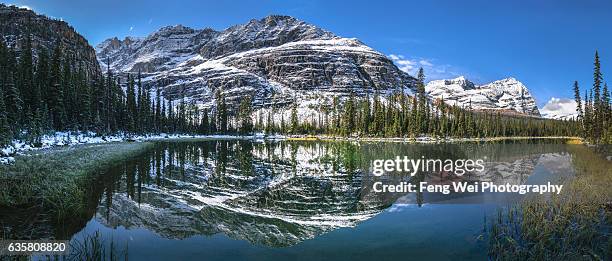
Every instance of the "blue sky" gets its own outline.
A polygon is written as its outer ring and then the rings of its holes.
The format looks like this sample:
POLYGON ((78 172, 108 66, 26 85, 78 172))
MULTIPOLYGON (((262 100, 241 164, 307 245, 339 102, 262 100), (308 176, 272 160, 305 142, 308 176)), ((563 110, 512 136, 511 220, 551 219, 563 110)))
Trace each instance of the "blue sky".
POLYGON ((123 1, 111 0, 105 1, 49 0, 41 1, 20 0, 6 2, 19 6, 27 6, 38 12, 67 21, 94 45, 109 37, 144 36, 163 26, 181 24, 195 28, 209 27, 220 30, 239 23, 273 14, 284 14, 293 16, 326 29, 344 37, 355 37, 382 53, 393 56, 399 66, 409 71, 423 65, 430 80, 463 75, 477 83, 484 83, 506 77, 515 77, 524 83, 536 97, 539 106, 543 105, 552 97, 572 97, 571 86, 574 80, 578 80, 583 87, 591 87, 592 62, 595 49, 599 50, 605 79, 612 74, 612 11, 612 1, 371 1, 354 0, 350 1, 195 1, 123 1))

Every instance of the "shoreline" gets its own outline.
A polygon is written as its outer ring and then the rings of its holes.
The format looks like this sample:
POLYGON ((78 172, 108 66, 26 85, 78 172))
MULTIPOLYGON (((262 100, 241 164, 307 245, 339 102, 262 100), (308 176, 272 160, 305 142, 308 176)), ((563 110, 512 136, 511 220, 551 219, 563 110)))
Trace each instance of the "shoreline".
POLYGON ((262 133, 257 133, 253 135, 235 135, 231 134, 223 135, 219 134, 209 135, 165 134, 154 134, 133 136, 122 134, 103 136, 97 136, 92 133, 80 133, 58 132, 51 136, 44 136, 41 147, 34 147, 22 141, 18 140, 13 141, 11 145, 0 148, 0 165, 13 164, 16 156, 27 156, 29 152, 39 151, 62 147, 70 147, 78 145, 93 144, 101 144, 131 142, 164 141, 193 140, 242 140, 265 141, 344 141, 367 142, 388 142, 418 144, 436 144, 470 142, 487 142, 509 140, 541 140, 552 139, 557 140, 564 139, 571 140, 569 144, 584 144, 583 139, 579 137, 563 136, 531 137, 500 137, 478 138, 440 138, 425 136, 413 138, 399 137, 352 137, 321 135, 266 135, 262 133))

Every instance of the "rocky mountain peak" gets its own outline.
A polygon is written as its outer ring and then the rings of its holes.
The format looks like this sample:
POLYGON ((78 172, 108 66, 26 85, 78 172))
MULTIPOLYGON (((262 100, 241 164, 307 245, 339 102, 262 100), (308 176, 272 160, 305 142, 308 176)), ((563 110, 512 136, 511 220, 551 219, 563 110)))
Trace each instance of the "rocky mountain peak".
POLYGON ((112 70, 128 73, 140 71, 144 73, 144 83, 155 88, 160 88, 164 97, 176 100, 184 97, 204 107, 214 107, 215 93, 219 88, 230 104, 238 103, 241 97, 250 96, 256 107, 276 106, 281 107, 296 103, 305 111, 316 112, 319 105, 331 104, 333 97, 347 97, 351 92, 361 96, 376 90, 382 93, 400 89, 413 89, 417 80, 400 70, 385 56, 353 38, 342 38, 316 26, 289 16, 273 15, 259 19, 254 19, 244 24, 236 25, 221 31, 209 29, 194 29, 178 26, 165 27, 140 40, 133 42, 129 48, 124 44, 118 48, 108 48, 114 40, 108 40, 97 46, 100 63, 105 68, 107 56, 112 70))
POLYGON ((478 87, 481 88, 486 88, 494 90, 497 92, 510 93, 513 95, 530 95, 529 91, 526 86, 515 78, 511 77, 498 80, 478 87))
POLYGON ((263 30, 263 34, 259 35, 257 34, 252 36, 251 40, 265 36, 287 34, 292 34, 292 40, 324 39, 329 39, 337 36, 332 33, 293 17, 284 15, 270 15, 261 19, 252 19, 247 24, 234 26, 227 29, 226 31, 234 31, 238 30, 245 31, 263 30))
POLYGON ((541 116, 534 99, 526 86, 515 78, 511 77, 491 82, 491 83, 480 85, 476 85, 462 76, 454 79, 430 81, 426 86, 426 91, 431 98, 438 99, 443 97, 446 102, 450 104, 465 107, 471 106, 474 110, 495 110, 512 114, 516 113, 533 116, 541 116))
POLYGON ((192 28, 184 26, 185 25, 177 24, 179 25, 167 26, 163 27, 159 29, 150 36, 161 37, 168 37, 166 36, 185 34, 194 33, 196 30, 192 28))
POLYGON ((289 16, 272 15, 258 20, 254 19, 245 24, 233 26, 221 32, 215 37, 201 47, 199 54, 206 58, 212 58, 252 49, 277 46, 291 42, 317 39, 319 40, 337 38, 334 34, 313 25, 289 16))
POLYGON ((475 88, 475 84, 467 79, 463 76, 459 76, 459 77, 452 79, 448 80, 444 80, 444 84, 447 85, 455 85, 455 84, 460 86, 464 89, 466 90, 475 88))

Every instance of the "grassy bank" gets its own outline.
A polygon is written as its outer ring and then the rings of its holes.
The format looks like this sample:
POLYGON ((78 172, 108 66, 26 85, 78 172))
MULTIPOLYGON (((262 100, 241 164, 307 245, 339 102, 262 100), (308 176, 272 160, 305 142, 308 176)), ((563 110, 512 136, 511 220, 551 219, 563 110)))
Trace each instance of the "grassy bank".
POLYGON ((489 256, 496 260, 612 260, 612 254, 612 173, 612 162, 604 158, 609 152, 597 153, 594 149, 579 145, 571 145, 570 151, 576 172, 576 177, 564 187, 563 193, 548 198, 541 196, 530 197, 519 204, 501 210, 488 226, 489 240, 489 256))
POLYGON ((142 142, 144 143, 115 143, 86 145, 58 148, 46 151, 40 151, 35 154, 18 156, 14 165, 0 165, 0 207, 5 209, 16 208, 40 207, 52 213, 59 219, 69 216, 76 212, 80 212, 84 206, 83 201, 86 194, 86 182, 95 177, 96 171, 103 168, 137 155, 149 148, 153 143, 142 142))

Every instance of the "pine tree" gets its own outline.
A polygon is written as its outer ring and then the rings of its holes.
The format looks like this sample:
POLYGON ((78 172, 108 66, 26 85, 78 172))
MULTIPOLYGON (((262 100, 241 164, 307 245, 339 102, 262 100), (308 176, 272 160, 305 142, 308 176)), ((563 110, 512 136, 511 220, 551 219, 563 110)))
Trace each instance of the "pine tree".
POLYGON ((10 143, 13 136, 9 123, 8 119, 8 115, 4 100, 3 86, 0 86, 0 147, 1 147, 10 143))
POLYGON ((355 128, 355 117, 356 113, 355 106, 355 97, 353 92, 351 92, 350 96, 346 102, 344 108, 344 115, 343 119, 344 125, 342 129, 342 134, 346 136, 348 136, 354 132, 355 128))
POLYGON ((605 83, 602 93, 602 101, 601 99, 603 113, 602 114, 602 121, 603 131, 605 135, 604 143, 608 144, 612 143, 612 110, 610 102, 610 94, 607 83, 605 83))
POLYGON ((216 108, 217 110, 216 115, 216 119, 217 131, 221 133, 226 133, 228 130, 228 114, 225 99, 222 93, 221 89, 217 89, 216 95, 216 100, 217 104, 216 108))
POLYGON ((6 77, 8 73, 9 69, 7 65, 8 63, 8 58, 9 52, 8 54, 8 49, 4 41, 3 37, 0 37, 0 84, 2 84, 6 81, 6 77))
POLYGON ((601 85, 603 80, 600 66, 600 62, 597 50, 595 54, 594 65, 594 71, 593 76, 594 80, 593 85, 593 95, 594 95, 592 100, 593 104, 593 127, 594 141, 598 143, 601 133, 601 129, 602 109, 600 97, 601 85))
MULTIPOLYGON (((47 120, 49 119, 42 119, 49 113, 47 110, 48 104, 48 100, 50 93, 49 88, 51 84, 50 83, 49 75, 50 71, 49 64, 49 59, 47 51, 43 49, 38 51, 38 59, 35 77, 35 85, 34 98, 36 105, 35 107, 40 111, 42 122, 43 125, 48 125, 47 120)), ((47 127, 43 126, 43 129, 47 127)))
POLYGON ((297 110, 297 103, 294 102, 292 106, 291 113, 290 123, 291 125, 290 129, 290 133, 294 134, 298 134, 299 132, 299 126, 297 110))
POLYGON ((19 90, 22 95, 23 100, 24 104, 24 108, 28 108, 27 112, 32 112, 32 110, 36 109, 38 104, 34 86, 33 75, 33 63, 32 50, 31 37, 29 33, 25 37, 24 43, 22 46, 20 55, 19 64, 19 78, 18 80, 19 90))
POLYGON ((79 66, 78 72, 77 89, 78 101, 79 107, 78 114, 80 122, 81 130, 85 131, 88 130, 91 123, 91 119, 92 115, 91 110, 91 105, 90 103, 91 99, 90 95, 91 95, 90 89, 86 81, 85 72, 83 66, 79 66))
POLYGON ((49 110, 51 114, 52 127, 56 130, 63 130, 64 126, 65 118, 66 117, 64 107, 64 90, 62 87, 63 79, 61 71, 61 59, 62 55, 61 51, 61 47, 58 40, 55 46, 51 62, 50 74, 50 78, 49 105, 49 110))
MULTIPOLYGON (((161 124, 162 126, 161 117, 162 112, 161 103, 161 93, 160 88, 156 88, 156 92, 155 111, 154 121, 155 123, 155 130, 158 134, 161 130, 161 124)), ((207 116, 206 110, 204 113, 205 116, 207 116)))
POLYGON ((144 121, 144 112, 145 108, 144 99, 144 92, 142 87, 141 76, 140 70, 139 69, 137 76, 137 80, 136 84, 137 88, 136 94, 137 92, 136 103, 136 110, 134 119, 135 119, 136 128, 139 133, 142 133, 144 128, 143 129, 144 121))
POLYGON ((384 113, 381 104, 378 92, 376 92, 374 96, 373 107, 372 115, 374 116, 372 129, 370 133, 376 136, 381 135, 384 127, 384 113))
POLYGON ((340 124, 341 120, 340 107, 340 102, 338 97, 336 96, 333 97, 333 101, 332 103, 334 116, 333 118, 332 131, 335 135, 336 134, 340 133, 340 124))
POLYGON ((592 124, 591 126, 592 120, 592 107, 591 100, 588 98, 590 97, 588 91, 585 91, 585 95, 584 98, 585 102, 584 117, 583 121, 584 129, 584 136, 590 138, 592 138, 592 124))
POLYGON ((576 104, 576 108, 578 116, 577 118, 580 119, 584 118, 583 117, 582 101, 581 100, 580 91, 578 81, 575 81, 573 87, 574 95, 576 104))
POLYGON ((160 127, 161 131, 167 133, 168 131, 167 121, 167 117, 166 102, 166 98, 162 99, 162 104, 160 118, 160 127))
POLYGON ((271 134, 274 128, 272 119, 271 114, 268 110, 266 118, 265 133, 267 134, 271 134))
POLYGON ((445 138, 448 136, 447 133, 448 132, 447 127, 447 122, 446 105, 444 99, 444 98, 442 95, 439 105, 440 121, 439 127, 440 129, 439 134, 445 138))
POLYGON ((241 133, 246 134, 251 133, 253 129, 253 125, 251 116, 252 114, 252 104, 250 96, 246 96, 242 98, 239 109, 239 116, 241 133))
POLYGON ((368 134, 369 132, 371 119, 370 108, 371 104, 370 103, 369 95, 368 94, 362 102, 362 117, 361 124, 362 122, 361 130, 362 134, 368 134))
POLYGON ((284 112, 281 112, 281 118, 280 122, 279 131, 280 133, 285 134, 286 128, 286 126, 284 118, 284 112))
POLYGON ((204 109, 202 113, 202 116, 200 126, 200 134, 208 134, 210 130, 209 123, 208 109, 204 109))
POLYGON ((414 96, 412 100, 411 112, 410 119, 411 125, 410 132, 410 136, 414 138, 415 137, 417 137, 420 133, 420 125, 421 123, 420 118, 420 114, 419 112, 420 110, 416 96, 414 96))
POLYGON ((132 77, 128 73, 128 82, 126 98, 127 113, 126 118, 127 122, 126 130, 130 133, 134 133, 136 130, 136 125, 137 109, 135 93, 134 87, 134 81, 132 77))
POLYGON ((7 91, 6 102, 8 100, 7 107, 9 122, 13 129, 13 133, 17 134, 19 131, 22 125, 21 125, 24 108, 23 109, 24 104, 19 91, 19 88, 15 85, 14 80, 12 73, 8 73, 7 79, 5 83, 5 87, 7 91))
POLYGON ((419 133, 426 133, 428 124, 427 111, 428 110, 427 101, 425 93, 425 77, 423 68, 420 68, 418 72, 417 79, 418 80, 417 84, 418 100, 418 110, 416 122, 419 124, 419 133))
POLYGON ((72 77, 72 73, 70 61, 70 58, 67 54, 64 58, 62 65, 62 79, 61 88, 63 89, 64 99, 64 105, 63 105, 65 113, 64 123, 65 123, 64 129, 74 129, 74 112, 76 108, 76 105, 74 105, 74 96, 76 92, 74 90, 74 83, 72 77))

